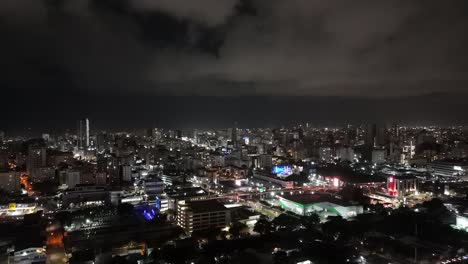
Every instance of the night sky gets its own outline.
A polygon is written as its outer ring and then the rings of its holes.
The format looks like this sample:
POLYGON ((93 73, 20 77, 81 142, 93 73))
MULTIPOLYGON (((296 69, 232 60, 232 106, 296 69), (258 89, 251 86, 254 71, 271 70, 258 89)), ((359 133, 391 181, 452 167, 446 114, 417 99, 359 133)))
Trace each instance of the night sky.
POLYGON ((19 131, 27 127, 43 132, 75 126, 75 118, 90 117, 94 129, 138 128, 155 126, 166 127, 229 127, 236 120, 241 127, 274 126, 304 121, 314 124, 334 124, 352 122, 399 122, 411 124, 468 124, 468 0, 458 0, 243 0, 0 0, 0 130, 19 131))

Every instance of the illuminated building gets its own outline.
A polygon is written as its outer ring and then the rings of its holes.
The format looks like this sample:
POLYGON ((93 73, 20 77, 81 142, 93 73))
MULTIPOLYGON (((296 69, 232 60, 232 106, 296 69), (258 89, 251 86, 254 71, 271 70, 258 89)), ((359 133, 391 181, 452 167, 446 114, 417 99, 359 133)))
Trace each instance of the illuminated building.
POLYGON ((456 218, 456 223, 455 227, 458 229, 465 231, 468 231, 468 217, 459 215, 456 218))
POLYGON ((20 174, 21 173, 13 171, 5 170, 4 171, 0 171, 0 189, 7 192, 18 191, 20 191, 21 187, 20 186, 20 174))
POLYGON ((276 196, 282 208, 292 212, 299 215, 307 215, 313 213, 321 213, 325 215, 338 215, 344 218, 354 217, 355 216, 363 213, 363 207, 360 205, 353 205, 342 200, 327 194, 301 194, 297 195, 288 195, 276 196))
POLYGON ((416 177, 412 176, 389 176, 387 179, 387 186, 388 194, 394 197, 401 198, 412 194, 416 194, 418 190, 418 180, 416 177))
POLYGON ((40 180, 40 176, 38 172, 39 169, 45 167, 47 159, 45 146, 39 145, 31 145, 28 147, 27 166, 27 171, 31 180, 35 182, 40 180))
POLYGON ((99 187, 88 185, 79 185, 74 188, 65 191, 62 197, 62 208, 66 208, 71 207, 71 208, 90 205, 102 205, 111 199, 108 191, 103 187, 99 187))
POLYGON ((257 171, 254 171, 253 176, 253 178, 249 181, 259 184, 272 187, 288 188, 292 188, 294 187, 294 183, 295 182, 284 179, 278 178, 273 175, 269 173, 265 173, 257 171))
POLYGON ((148 178, 144 181, 143 188, 143 189, 147 195, 155 195, 160 194, 164 192, 164 183, 161 179, 155 178, 148 178))
POLYGON ((448 160, 444 160, 446 161, 436 161, 432 162, 429 166, 432 170, 435 177, 457 177, 465 175, 465 172, 468 171, 468 162, 462 161, 448 160))
POLYGON ((87 119, 82 119, 77 121, 77 145, 78 149, 84 149, 88 147, 90 142, 90 127, 89 120, 87 119))
POLYGON ((36 213, 37 209, 37 204, 35 201, 28 199, 14 199, 12 200, 3 200, 0 204, 0 217, 14 217, 23 216, 27 214, 29 214, 36 213))
POLYGON ((132 173, 131 166, 127 165, 122 165, 120 168, 120 173, 121 177, 120 177, 123 182, 131 182, 132 180, 132 173))
POLYGON ((333 160, 332 149, 329 147, 320 147, 319 150, 319 156, 320 160, 327 162, 331 162, 333 160))
POLYGON ((9 263, 45 263, 47 259, 46 250, 43 248, 29 248, 15 252, 13 256, 10 259, 9 263))
POLYGON ((223 228, 230 225, 230 210, 220 203, 214 200, 207 200, 209 201, 189 202, 181 201, 178 203, 177 218, 177 224, 184 229, 187 234, 190 234, 196 231, 208 229, 213 228, 223 228))

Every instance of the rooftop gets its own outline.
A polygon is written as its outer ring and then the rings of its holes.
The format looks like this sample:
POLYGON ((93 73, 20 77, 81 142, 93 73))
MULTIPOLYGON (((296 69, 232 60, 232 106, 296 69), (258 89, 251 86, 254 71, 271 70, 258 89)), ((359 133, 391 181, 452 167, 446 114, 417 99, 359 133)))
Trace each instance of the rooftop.
POLYGON ((194 213, 200 213, 218 211, 223 211, 228 209, 225 206, 219 202, 215 200, 209 200, 205 201, 200 201, 187 203, 187 205, 191 208, 194 213))
POLYGON ((285 195, 279 196, 282 198, 303 205, 315 204, 317 203, 328 202, 344 206, 348 206, 351 205, 350 203, 338 198, 337 198, 331 194, 321 193, 316 193, 312 194, 307 194, 289 195, 285 195))

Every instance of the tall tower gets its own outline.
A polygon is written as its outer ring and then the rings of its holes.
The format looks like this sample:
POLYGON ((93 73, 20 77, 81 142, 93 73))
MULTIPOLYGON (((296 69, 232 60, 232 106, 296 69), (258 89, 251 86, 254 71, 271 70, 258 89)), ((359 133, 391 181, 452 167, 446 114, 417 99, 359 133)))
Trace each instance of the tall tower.
POLYGON ((365 128, 366 129, 365 134, 365 145, 370 147, 374 147, 375 145, 376 136, 377 132, 377 125, 375 124, 367 124, 365 128))
POLYGON ((26 162, 27 170, 28 173, 31 178, 31 179, 35 180, 36 177, 41 175, 37 175, 38 170, 46 166, 47 157, 46 154, 46 149, 45 145, 37 143, 36 144, 32 144, 28 146, 28 154, 26 162))
POLYGON ((238 145, 238 137, 237 122, 236 123, 235 121, 234 126, 232 130, 231 140, 234 147, 237 147, 238 145))
POLYGON ((90 142, 90 138, 89 133, 90 129, 89 128, 89 119, 85 118, 87 119, 82 119, 77 121, 77 146, 79 149, 83 149, 88 147, 90 142))

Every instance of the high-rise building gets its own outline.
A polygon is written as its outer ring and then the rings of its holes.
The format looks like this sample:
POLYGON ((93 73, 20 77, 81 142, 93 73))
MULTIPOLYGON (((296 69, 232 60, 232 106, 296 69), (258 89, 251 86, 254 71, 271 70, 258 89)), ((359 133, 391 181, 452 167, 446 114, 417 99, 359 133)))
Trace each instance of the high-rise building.
POLYGON ((28 148, 28 154, 26 163, 27 171, 29 175, 29 176, 33 181, 37 181, 36 178, 39 178, 37 174, 38 174, 40 168, 44 168, 46 165, 47 159, 45 146, 41 145, 30 145, 28 148))
POLYGON ((19 191, 20 189, 20 173, 15 171, 3 170, 1 171, 0 172, 0 189, 7 192, 15 191, 19 191))
POLYGON ((60 172, 59 173, 59 181, 61 185, 66 185, 69 189, 75 188, 75 186, 81 183, 81 172, 79 171, 62 171, 60 172))
POLYGON ((381 125, 373 124, 370 124, 366 125, 365 143, 367 146, 374 147, 380 147, 385 145, 386 141, 386 130, 385 126, 381 125))
POLYGON ((371 157, 372 163, 376 164, 380 164, 385 163, 386 159, 386 151, 382 149, 376 149, 372 151, 372 159, 371 157))
POLYGON ((233 126, 231 133, 232 131, 231 136, 231 141, 234 147, 237 147, 238 145, 238 135, 237 122, 235 122, 234 127, 233 126))
POLYGON ((381 147, 385 145, 386 143, 386 130, 385 126, 381 125, 377 125, 379 126, 376 126, 375 145, 381 147))
POLYGON ((77 121, 77 146, 79 149, 83 149, 87 148, 90 144, 90 130, 89 119, 85 118, 87 119, 82 119, 77 121))
POLYGON ((265 154, 261 154, 263 155, 259 155, 258 160, 258 167, 261 168, 267 168, 271 169, 273 167, 272 156, 273 155, 265 154))
POLYGON ((332 149, 329 147, 320 147, 319 150, 319 157, 321 161, 330 162, 334 159, 333 158, 332 149))
POLYGON ((376 129, 377 131, 376 125, 374 124, 367 124, 365 128, 365 145, 368 146, 373 147, 375 143, 376 129))
POLYGON ((120 171, 121 177, 120 177, 123 182, 131 182, 132 180, 132 173, 131 166, 129 165, 123 165, 120 167, 120 171))
POLYGON ((336 156, 337 158, 342 160, 343 161, 353 161, 355 156, 354 149, 349 147, 340 147, 342 148, 338 148, 336 152, 336 156))
POLYGON ((107 173, 105 172, 97 172, 95 176, 96 184, 98 186, 103 186, 107 184, 107 173))

